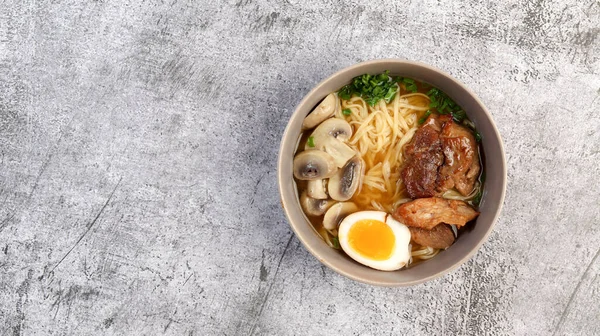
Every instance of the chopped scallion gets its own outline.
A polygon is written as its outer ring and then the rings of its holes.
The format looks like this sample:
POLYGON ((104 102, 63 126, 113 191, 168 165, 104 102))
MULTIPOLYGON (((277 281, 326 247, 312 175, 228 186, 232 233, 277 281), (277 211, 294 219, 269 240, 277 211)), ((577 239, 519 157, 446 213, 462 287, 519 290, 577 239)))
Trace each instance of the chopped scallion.
POLYGON ((466 114, 464 110, 463 111, 462 109, 452 113, 452 116, 455 121, 460 123, 461 122, 466 118, 466 114))
POLYGON ((430 107, 436 109, 437 113, 442 114, 451 114, 453 118, 456 122, 461 122, 467 118, 466 112, 455 102, 446 94, 440 90, 436 88, 431 88, 427 93, 430 99, 430 107))
POLYGON ((339 249, 340 249, 339 238, 337 237, 333 237, 331 240, 334 248, 339 249))
POLYGON ((341 88, 338 92, 339 97, 345 100, 349 99, 353 96, 358 96, 363 98, 370 106, 375 106, 382 98, 388 103, 393 99, 398 91, 398 87, 394 80, 389 75, 389 71, 384 71, 386 72, 376 75, 364 74, 353 79, 351 83, 341 88))
POLYGON ((431 114, 432 113, 431 110, 427 110, 423 116, 418 120, 419 124, 423 124, 431 114))
POLYGON ((479 206, 480 202, 481 202, 482 194, 481 190, 479 190, 475 197, 474 197, 472 201, 475 206, 479 206))

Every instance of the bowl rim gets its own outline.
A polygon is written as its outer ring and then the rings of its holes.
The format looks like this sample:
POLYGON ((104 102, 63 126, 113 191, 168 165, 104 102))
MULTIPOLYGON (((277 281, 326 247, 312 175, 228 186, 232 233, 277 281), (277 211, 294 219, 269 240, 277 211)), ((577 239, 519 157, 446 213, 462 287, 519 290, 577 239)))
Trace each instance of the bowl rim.
POLYGON ((317 260, 337 273, 356 281, 371 285, 389 287, 400 287, 416 285, 441 277, 455 270, 473 257, 488 239, 495 226, 504 205, 507 183, 507 177, 506 158, 504 144, 493 117, 481 100, 475 93, 459 80, 442 70, 422 62, 391 58, 371 60, 357 63, 339 70, 320 81, 313 89, 309 91, 297 105, 289 118, 281 138, 278 156, 277 171, 278 187, 281 204, 289 225, 302 244, 317 260), (449 79, 468 93, 481 108, 489 120, 499 144, 502 166, 502 178, 501 189, 498 207, 487 230, 483 236, 476 244, 463 258, 433 274, 414 280, 396 283, 373 281, 348 272, 334 264, 319 254, 310 244, 306 243, 307 238, 303 233, 298 231, 292 219, 287 205, 296 201, 287 199, 284 192, 285 183, 282 170, 285 139, 291 136, 290 130, 292 118, 300 112, 299 108, 305 105, 308 100, 327 83, 334 78, 356 69, 378 63, 394 63, 425 68, 449 79))

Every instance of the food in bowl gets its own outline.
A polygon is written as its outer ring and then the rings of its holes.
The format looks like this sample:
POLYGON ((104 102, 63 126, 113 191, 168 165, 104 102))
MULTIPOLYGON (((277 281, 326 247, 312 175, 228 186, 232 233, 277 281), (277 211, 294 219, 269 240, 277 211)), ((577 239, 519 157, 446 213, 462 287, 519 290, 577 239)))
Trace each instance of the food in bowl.
POLYGON ((375 269, 389 271, 401 269, 434 257, 441 251, 451 246, 460 236, 461 231, 470 226, 479 214, 477 210, 482 196, 484 177, 482 160, 481 137, 463 109, 441 90, 411 78, 392 76, 385 72, 376 75, 366 74, 357 77, 337 91, 329 93, 304 119, 298 147, 293 160, 293 170, 302 209, 314 228, 331 248, 342 250, 355 261, 375 269))

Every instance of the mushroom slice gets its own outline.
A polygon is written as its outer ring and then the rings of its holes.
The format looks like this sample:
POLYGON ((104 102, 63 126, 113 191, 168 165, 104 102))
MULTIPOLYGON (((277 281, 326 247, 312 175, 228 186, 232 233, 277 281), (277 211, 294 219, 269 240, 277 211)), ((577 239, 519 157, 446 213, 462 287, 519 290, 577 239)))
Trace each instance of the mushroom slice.
MULTIPOLYGON (((343 141, 347 141, 352 135, 352 128, 350 124, 344 120, 337 118, 330 118, 321 123, 312 133, 313 143, 316 149, 322 150, 330 154, 334 159, 337 167, 342 168, 345 164, 345 163, 355 155, 355 151, 343 141)), ((304 148, 309 150, 308 142, 304 148)))
POLYGON ((307 150, 296 155, 294 159, 293 166, 294 176, 300 180, 319 180, 331 177, 337 170, 333 157, 325 152, 318 150, 307 150))
POLYGON ((311 129, 323 122, 325 120, 333 116, 341 107, 336 93, 330 93, 304 120, 302 126, 303 129, 311 129))
POLYGON ((324 214, 335 202, 333 200, 321 199, 316 199, 308 196, 307 191, 304 191, 301 195, 300 199, 300 203, 302 208, 307 215, 312 216, 320 216, 324 214))
POLYGON ((329 230, 333 230, 337 229, 342 220, 348 215, 357 211, 358 211, 358 207, 352 202, 339 202, 330 207, 325 214, 323 221, 323 225, 325 229, 329 230))
POLYGON ((332 139, 324 146, 324 151, 330 154, 334 159, 336 166, 339 168, 343 167, 356 153, 355 150, 350 147, 338 139, 332 139))
POLYGON ((328 182, 325 180, 309 180, 307 186, 307 190, 308 196, 309 196, 316 199, 327 199, 328 197, 328 193, 327 195, 325 184, 328 182))
POLYGON ((351 159, 335 174, 329 179, 328 188, 329 194, 332 199, 339 201, 348 201, 355 193, 359 192, 362 185, 362 181, 365 171, 365 166, 363 160, 357 155, 351 159))
MULTIPOLYGON (((313 141, 316 149, 323 149, 329 140, 329 139, 334 138, 338 139, 342 141, 347 141, 351 137, 353 133, 351 125, 343 119, 335 118, 331 118, 324 121, 315 129, 311 135, 313 137, 313 141)), ((310 147, 305 147, 305 149, 310 149, 310 147)))

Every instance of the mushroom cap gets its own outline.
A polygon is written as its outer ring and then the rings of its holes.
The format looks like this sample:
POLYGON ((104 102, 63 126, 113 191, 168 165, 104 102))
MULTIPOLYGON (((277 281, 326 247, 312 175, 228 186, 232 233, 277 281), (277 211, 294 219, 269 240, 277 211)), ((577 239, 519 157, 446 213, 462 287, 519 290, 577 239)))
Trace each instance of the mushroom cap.
POLYGON ((324 151, 331 155, 334 159, 336 166, 339 168, 343 167, 355 154, 355 150, 343 142, 338 139, 332 138, 331 141, 326 144, 324 148, 324 151))
MULTIPOLYGON (((353 133, 351 125, 346 121, 342 119, 338 118, 329 118, 321 123, 319 126, 317 126, 311 135, 313 138, 314 148, 318 149, 323 150, 326 145, 333 139, 337 139, 342 141, 347 141, 351 137, 353 133)), ((304 149, 308 149, 312 148, 306 144, 304 149)))
POLYGON ((363 161, 358 154, 351 159, 329 179, 328 188, 329 194, 332 199, 339 201, 347 201, 356 193, 360 190, 365 171, 365 166, 363 161))
POLYGON ((309 129, 313 128, 321 123, 325 120, 333 116, 341 107, 339 100, 336 93, 331 93, 307 116, 304 120, 302 126, 303 129, 309 129))
POLYGON ((342 220, 348 215, 357 211, 358 211, 358 207, 352 202, 339 202, 330 207, 325 214, 323 221, 323 225, 325 229, 329 230, 333 230, 337 229, 342 220))
POLYGON ((316 199, 327 199, 328 195, 326 189, 327 180, 323 179, 321 180, 309 180, 307 184, 307 192, 308 196, 309 196, 316 199))
POLYGON ((307 215, 312 216, 320 216, 324 214, 336 201, 324 199, 316 199, 308 196, 307 191, 304 191, 300 197, 300 203, 302 208, 307 215))
POLYGON ((318 180, 331 177, 338 169, 332 156, 323 151, 317 150, 306 150, 294 156, 293 167, 294 176, 300 180, 318 180))
MULTIPOLYGON (((355 151, 345 143, 351 137, 353 133, 351 125, 343 119, 335 118, 330 118, 321 123, 313 132, 311 136, 313 139, 314 148, 327 152, 334 158, 337 167, 343 167, 347 161, 355 155, 355 151)), ((308 142, 304 148, 309 150, 308 142)))

